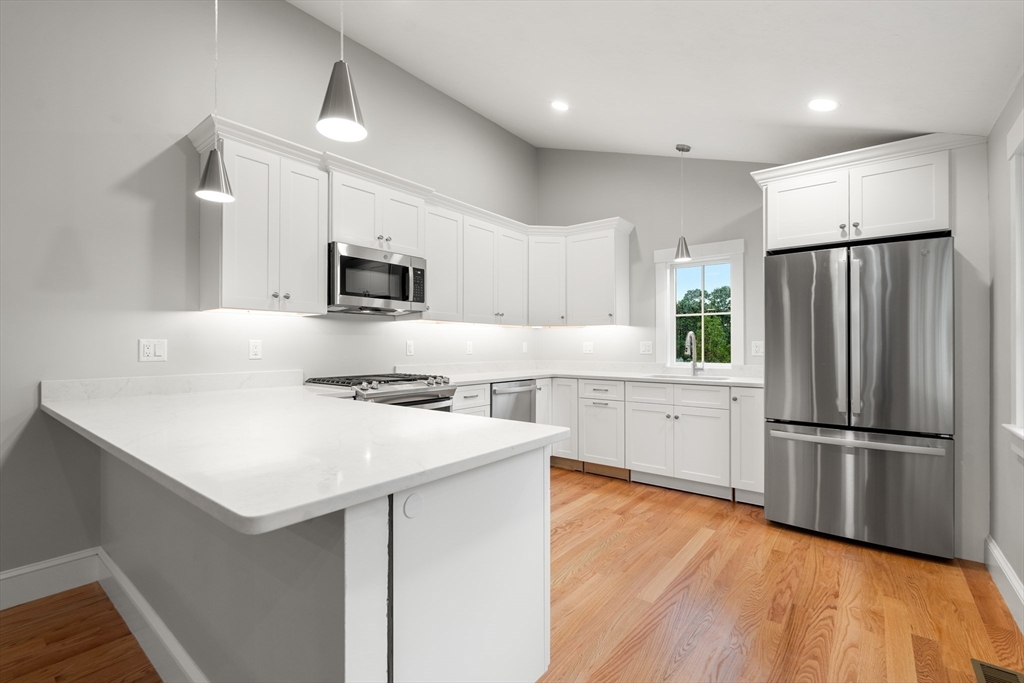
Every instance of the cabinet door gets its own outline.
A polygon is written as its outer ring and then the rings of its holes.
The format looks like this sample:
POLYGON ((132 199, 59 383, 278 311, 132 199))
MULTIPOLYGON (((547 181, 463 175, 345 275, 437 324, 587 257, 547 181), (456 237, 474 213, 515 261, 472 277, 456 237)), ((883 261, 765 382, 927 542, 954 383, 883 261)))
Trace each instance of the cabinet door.
POLYGON ((221 307, 255 310, 278 310, 280 299, 271 295, 280 292, 280 193, 281 159, 274 153, 226 140, 223 153, 236 201, 223 205, 222 259, 223 265, 221 307))
POLYGON ((764 390, 759 388, 747 388, 733 387, 730 416, 731 428, 730 450, 731 454, 731 484, 735 489, 764 493, 764 448, 765 444, 764 421, 764 390))
POLYGON ((566 240, 565 236, 549 235, 529 236, 529 325, 552 326, 566 324, 566 240))
POLYGON ((625 468, 625 434, 624 403, 620 401, 602 401, 590 399, 581 399, 579 411, 579 444, 580 460, 588 462, 621 468, 625 468))
POLYGON ((426 285, 426 301, 428 308, 422 317, 433 320, 461 321, 463 317, 462 298, 462 274, 463 268, 462 247, 463 216, 457 213, 430 206, 426 211, 426 254, 427 266, 426 285))
POLYGON ((454 413, 466 415, 471 415, 483 417, 490 417, 490 405, 483 405, 474 407, 458 409, 453 411, 454 413))
POLYGON ((625 465, 628 469, 670 476, 674 474, 674 453, 673 449, 674 433, 673 407, 642 403, 626 403, 626 428, 625 465))
POLYGON ((467 217, 464 222, 463 241, 463 309, 465 322, 497 324, 498 304, 496 286, 496 274, 498 247, 500 229, 496 226, 467 217))
POLYGON ((499 234, 497 281, 499 323, 509 325, 526 325, 528 321, 528 239, 526 235, 503 227, 499 234))
POLYGON ((853 239, 865 239, 920 232, 944 230, 949 229, 949 173, 948 150, 850 169, 850 215, 853 239))
POLYGON ((371 182, 332 170, 330 174, 331 194, 331 213, 330 240, 374 248, 381 247, 377 237, 382 234, 383 225, 382 208, 383 204, 382 199, 383 188, 371 182))
POLYGON ((536 424, 552 424, 552 379, 537 379, 536 408, 536 424))
POLYGON ((415 256, 425 256, 425 203, 423 199, 407 195, 391 190, 384 190, 382 197, 382 228, 380 232, 384 237, 383 249, 415 256))
POLYGON ((313 166, 284 158, 281 162, 281 196, 280 203, 281 219, 280 242, 281 293, 280 308, 285 311, 322 314, 327 313, 327 261, 328 213, 328 174, 313 166))
POLYGON ((766 249, 770 250, 844 241, 849 239, 849 171, 842 170, 815 174, 783 180, 766 186, 765 211, 766 249))
POLYGON ((730 411, 676 406, 673 413, 679 418, 673 420, 675 424, 674 444, 675 456, 675 477, 726 487, 730 486, 730 411))
POLYGON ((615 250, 613 230, 570 235, 567 239, 567 320, 569 325, 587 325, 610 324, 614 321, 615 299, 615 250))
POLYGON ((553 445, 553 456, 575 460, 579 460, 578 451, 578 379, 552 378, 551 424, 566 427, 571 430, 571 437, 553 445))

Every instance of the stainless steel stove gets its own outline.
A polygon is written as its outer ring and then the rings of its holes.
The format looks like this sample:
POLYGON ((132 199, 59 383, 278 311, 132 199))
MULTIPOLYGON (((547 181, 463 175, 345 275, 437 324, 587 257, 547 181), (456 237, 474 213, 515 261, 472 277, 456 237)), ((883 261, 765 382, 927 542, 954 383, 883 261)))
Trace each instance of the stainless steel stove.
POLYGON ((442 376, 394 373, 390 374, 361 375, 311 378, 306 380, 305 384, 349 388, 354 390, 356 400, 451 412, 456 387, 450 384, 449 378, 442 376))

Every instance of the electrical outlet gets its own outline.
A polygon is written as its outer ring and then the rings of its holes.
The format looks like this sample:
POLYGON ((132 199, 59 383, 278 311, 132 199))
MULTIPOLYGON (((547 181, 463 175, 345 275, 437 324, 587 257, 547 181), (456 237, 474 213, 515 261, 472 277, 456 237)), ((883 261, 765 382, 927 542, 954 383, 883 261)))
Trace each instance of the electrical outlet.
POLYGON ((262 360, 262 344, 261 340, 249 340, 248 345, 248 356, 250 360, 262 360))
POLYGON ((751 355, 755 357, 759 357, 764 356, 764 341, 755 341, 751 343, 751 355))
POLYGON ((414 356, 414 343, 411 339, 406 342, 406 356, 414 356))
POLYGON ((525 342, 522 342, 522 351, 523 353, 527 353, 528 351, 527 342, 523 341, 525 342))
POLYGON ((640 341, 640 354, 645 355, 651 355, 653 352, 653 343, 650 341, 640 341))
POLYGON ((473 342, 471 341, 467 341, 466 346, 466 354, 468 355, 472 355, 473 353, 473 342))
POLYGON ((583 354, 593 354, 593 342, 583 342, 583 354))
POLYGON ((138 351, 139 353, 139 362, 167 362, 167 340, 159 339, 138 339, 139 345, 138 351))

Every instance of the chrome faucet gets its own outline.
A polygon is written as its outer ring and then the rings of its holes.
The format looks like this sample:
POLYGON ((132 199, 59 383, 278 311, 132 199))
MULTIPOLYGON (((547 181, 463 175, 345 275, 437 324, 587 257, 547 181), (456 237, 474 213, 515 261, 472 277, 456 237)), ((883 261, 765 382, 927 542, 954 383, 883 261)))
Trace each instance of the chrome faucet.
POLYGON ((697 369, 696 358, 697 343, 694 331, 689 331, 685 339, 684 352, 690 355, 691 359, 691 371, 693 376, 696 376, 699 371, 704 371, 704 363, 702 359, 701 369, 697 369))

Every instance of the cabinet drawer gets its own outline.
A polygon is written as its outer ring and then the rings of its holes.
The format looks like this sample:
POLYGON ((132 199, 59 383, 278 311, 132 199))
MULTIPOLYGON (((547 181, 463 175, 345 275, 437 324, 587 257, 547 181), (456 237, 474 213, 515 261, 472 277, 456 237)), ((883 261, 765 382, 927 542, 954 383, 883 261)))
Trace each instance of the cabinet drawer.
POLYGON ((608 381, 586 380, 581 379, 579 382, 579 398, 591 398, 606 399, 622 401, 624 397, 624 382, 620 381, 608 381))
POLYGON ((674 394, 673 389, 674 385, 668 384, 645 382, 627 382, 625 386, 626 395, 625 400, 632 402, 653 403, 671 405, 674 403, 674 394))
POLYGON ((454 398, 454 410, 458 411, 463 409, 490 405, 490 384, 461 386, 457 388, 454 398))
POLYGON ((461 408, 453 411, 454 413, 468 415, 474 415, 484 417, 490 417, 490 405, 482 405, 484 406, 479 406, 467 408, 461 408))
POLYGON ((729 409, 730 391, 729 387, 687 384, 685 385, 675 385, 674 400, 675 405, 704 408, 729 409))

